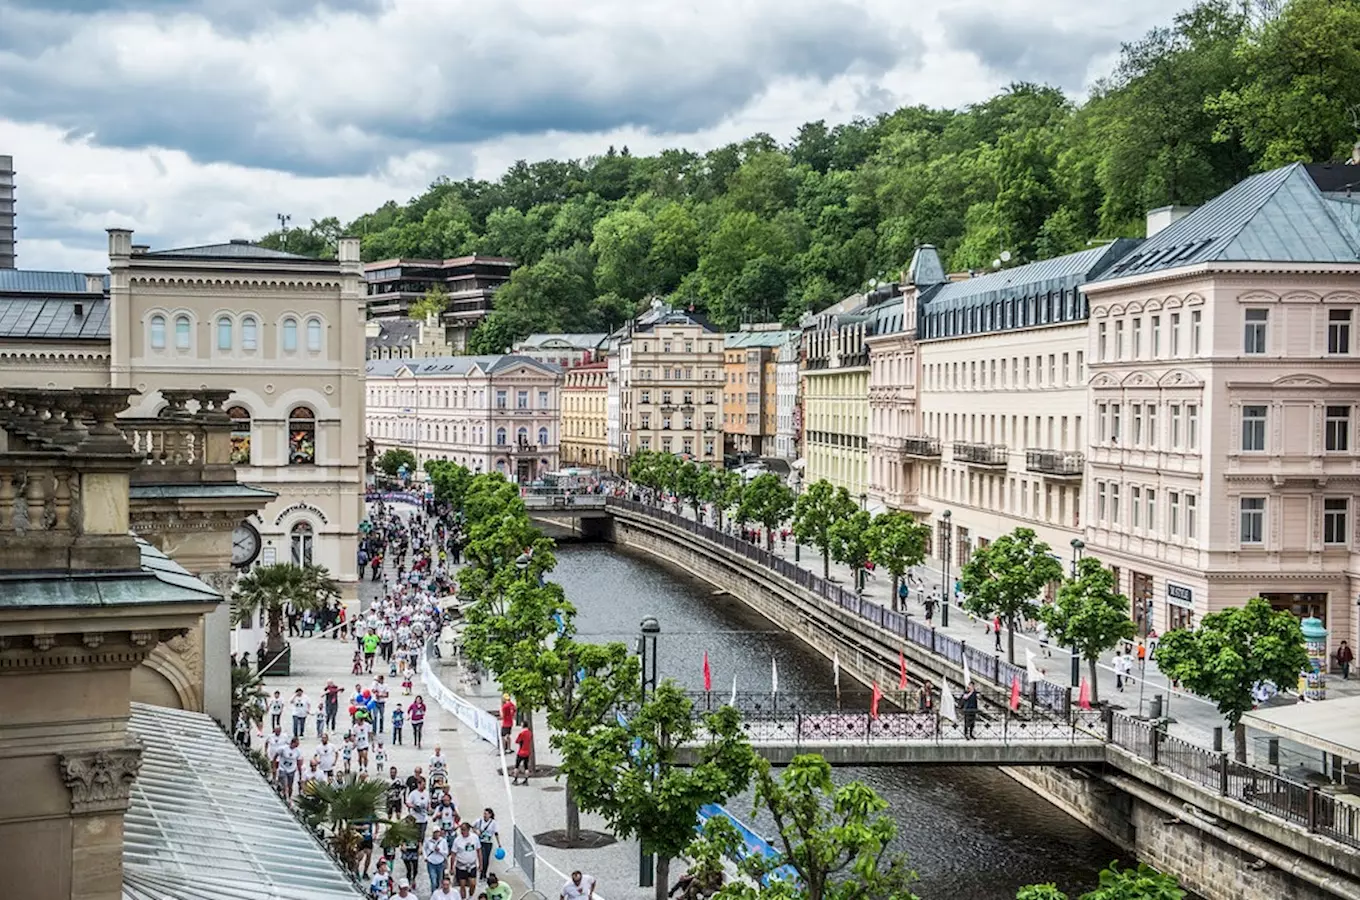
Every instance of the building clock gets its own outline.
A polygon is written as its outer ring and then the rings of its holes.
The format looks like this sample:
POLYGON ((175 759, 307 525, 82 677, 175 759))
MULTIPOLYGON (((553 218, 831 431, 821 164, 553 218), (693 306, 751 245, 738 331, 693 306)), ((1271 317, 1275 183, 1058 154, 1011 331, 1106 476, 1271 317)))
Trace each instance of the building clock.
POLYGON ((243 521, 234 528, 232 535, 232 565, 239 568, 245 568, 255 561, 261 550, 261 538, 259 533, 253 525, 243 521))

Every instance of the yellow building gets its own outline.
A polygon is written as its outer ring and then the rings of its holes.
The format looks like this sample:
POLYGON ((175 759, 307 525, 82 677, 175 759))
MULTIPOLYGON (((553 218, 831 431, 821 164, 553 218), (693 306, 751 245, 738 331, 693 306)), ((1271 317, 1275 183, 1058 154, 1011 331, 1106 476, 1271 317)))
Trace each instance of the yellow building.
POLYGON ((855 295, 804 321, 802 383, 803 408, 804 484, 824 479, 860 498, 869 490, 869 454, 868 450, 869 408, 868 396, 869 362, 866 334, 866 295, 855 295))
POLYGON ((601 361, 571 368, 565 371, 561 405, 561 458, 563 465, 603 467, 607 464, 607 362, 601 361))
POLYGON ((775 455, 774 447, 777 428, 777 360, 780 347, 787 343, 798 341, 799 334, 772 324, 743 325, 740 331, 725 335, 724 348, 723 428, 727 453, 759 457, 775 455))

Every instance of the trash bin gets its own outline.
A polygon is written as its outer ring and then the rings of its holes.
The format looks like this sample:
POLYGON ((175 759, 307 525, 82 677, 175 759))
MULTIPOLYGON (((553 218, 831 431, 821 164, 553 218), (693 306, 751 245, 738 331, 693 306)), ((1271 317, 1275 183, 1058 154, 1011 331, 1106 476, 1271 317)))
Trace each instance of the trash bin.
POLYGON ((1151 699, 1149 715, 1150 719, 1159 719, 1163 716, 1164 702, 1162 694, 1154 694, 1151 699))

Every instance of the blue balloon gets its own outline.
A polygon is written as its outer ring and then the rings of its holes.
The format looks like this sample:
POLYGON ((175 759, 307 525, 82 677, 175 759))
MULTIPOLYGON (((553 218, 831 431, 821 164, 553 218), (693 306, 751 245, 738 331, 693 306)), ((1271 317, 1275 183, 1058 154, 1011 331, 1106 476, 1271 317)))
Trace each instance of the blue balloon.
POLYGON ((503 847, 497 847, 494 855, 497 860, 503 860, 505 857, 505 851, 503 847))

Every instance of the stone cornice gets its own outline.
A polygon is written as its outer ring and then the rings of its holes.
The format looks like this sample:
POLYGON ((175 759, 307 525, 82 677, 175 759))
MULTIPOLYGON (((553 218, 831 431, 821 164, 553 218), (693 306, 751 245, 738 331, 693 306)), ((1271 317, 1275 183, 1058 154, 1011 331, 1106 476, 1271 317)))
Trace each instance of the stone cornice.
MULTIPOLYGON (((44 632, 33 634, 7 634, 0 637, 0 673, 65 670, 70 669, 130 669, 140 664, 160 642, 184 635, 186 628, 157 630, 151 629, 124 631, 62 633, 44 632)), ((35 629, 44 625, 35 622, 35 629)))
POLYGON ((339 276, 316 278, 301 274, 292 276, 281 273, 277 277, 245 276, 234 275, 225 272, 219 275, 209 274, 190 275, 178 274, 172 275, 130 274, 127 281, 129 287, 152 293, 163 290, 177 292, 186 290, 210 291, 214 292, 226 290, 235 291, 296 292, 319 291, 341 291, 344 280, 339 276))
POLYGON ((133 783, 140 768, 143 749, 139 746, 124 747, 60 754, 58 761, 63 781, 71 793, 71 812, 75 815, 109 812, 121 812, 127 808, 133 783))
POLYGON ((30 346, 11 350, 0 351, 0 364, 49 365, 53 364, 72 366, 83 368, 105 368, 111 355, 107 339, 97 341, 91 341, 91 345, 98 345, 103 349, 92 349, 86 352, 64 351, 43 351, 41 340, 32 340, 30 346))

